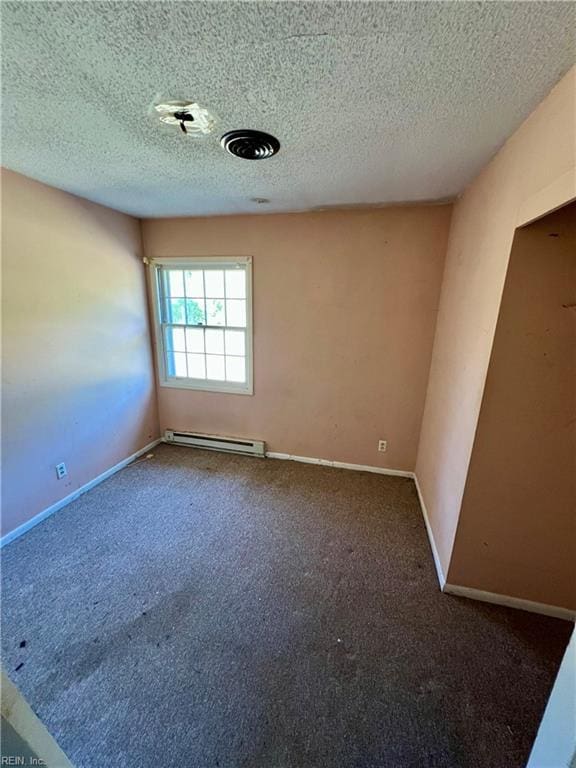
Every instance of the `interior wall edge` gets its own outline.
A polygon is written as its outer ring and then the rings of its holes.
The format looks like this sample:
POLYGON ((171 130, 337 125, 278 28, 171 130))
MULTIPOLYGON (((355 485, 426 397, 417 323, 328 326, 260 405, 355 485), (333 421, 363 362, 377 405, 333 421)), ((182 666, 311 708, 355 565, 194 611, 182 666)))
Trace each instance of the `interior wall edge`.
POLYGON ((576 173, 574 169, 570 169, 564 174, 529 197, 520 205, 516 224, 516 228, 524 227, 576 200, 576 173))
MULTIPOLYGON (((567 188, 563 182, 560 187, 554 182, 526 200, 531 201, 529 218, 524 220, 523 205, 519 206, 516 226, 512 230, 509 248, 507 250, 507 258, 506 269, 499 289, 498 310, 495 321, 494 333, 491 341, 487 364, 481 384, 480 402, 475 426, 472 437, 467 471, 460 497, 458 518, 453 533, 448 562, 446 567, 447 579, 450 579, 454 553, 459 532, 462 522, 461 515, 469 479, 469 475, 474 449, 476 444, 481 411, 484 400, 496 334, 496 330, 505 289, 516 231, 553 213, 572 203, 576 198, 576 168, 563 175, 562 179, 569 175, 571 180, 571 185, 567 188), (549 193, 552 188, 555 192, 560 189, 561 198, 555 194, 551 198, 549 193), (536 205, 545 206, 539 209, 536 205)), ((455 589, 472 589, 483 594, 501 597, 498 593, 485 592, 475 588, 461 587, 453 585, 455 589)), ((482 596, 474 599, 483 600, 482 596)), ((536 605, 544 605, 539 603, 532 603, 536 605)))
MULTIPOLYGON (((24 760, 29 764, 33 764, 32 759, 38 760, 37 765, 41 765, 47 768, 75 768, 46 727, 36 714, 17 686, 13 682, 2 666, 1 671, 1 709, 2 725, 7 724, 13 737, 10 741, 17 739, 10 750, 10 745, 3 742, 2 756, 1 761, 2 765, 22 765, 24 760), (29 762, 22 754, 11 750, 22 746, 31 752, 29 762)), ((4 726, 2 730, 4 736, 4 726)))
POLYGON ((576 631, 573 631, 548 701, 526 768, 575 768, 576 762, 575 686, 576 674, 576 631))
POLYGON ((576 439, 574 428, 575 405, 573 384, 575 367, 573 318, 560 306, 574 297, 576 273, 574 258, 576 204, 569 201, 533 221, 529 227, 516 227, 497 321, 447 580, 450 584, 465 585, 491 593, 517 596, 534 603, 560 605, 576 611, 573 556, 575 540, 574 517, 575 490, 573 468, 569 467, 576 439), (547 489, 554 488, 553 503, 550 509, 547 489))
POLYGON ((157 360, 156 337, 154 322, 154 294, 151 282, 151 272, 146 252, 146 242, 144 228, 145 220, 142 218, 136 218, 140 235, 140 256, 142 265, 145 295, 146 315, 148 327, 149 345, 151 360, 154 395, 156 410, 156 430, 159 436, 158 442, 163 442, 163 430, 160 429, 160 384, 157 360))
POLYGON ((413 477, 427 534, 432 554, 438 580, 441 591, 445 591, 446 578, 430 522, 428 513, 422 492, 419 483, 417 474, 413 472, 413 477))
POLYGON ((541 218, 571 202, 576 197, 576 153, 573 141, 576 70, 574 65, 560 80, 459 196, 453 208, 427 388, 416 461, 416 470, 442 563, 448 576, 457 536, 467 476, 475 438, 494 336, 514 235, 521 222, 541 218), (485 315, 482 333, 489 341, 476 337, 450 342, 449 335, 479 310, 485 315), (473 270, 467 282, 478 293, 482 288, 474 255, 486 257, 490 264, 483 278, 492 280, 493 291, 483 289, 481 296, 470 294, 464 302, 464 292, 469 289, 461 277, 466 270, 473 270), (456 360, 462 370, 477 368, 480 376, 472 383, 469 374, 449 396, 457 397, 458 407, 448 404, 446 382, 453 372, 456 360), (442 457, 453 449, 449 469, 442 474, 442 457), (465 421, 470 422, 471 414, 474 422, 469 431, 465 421), (468 357, 462 365, 463 349, 468 357))

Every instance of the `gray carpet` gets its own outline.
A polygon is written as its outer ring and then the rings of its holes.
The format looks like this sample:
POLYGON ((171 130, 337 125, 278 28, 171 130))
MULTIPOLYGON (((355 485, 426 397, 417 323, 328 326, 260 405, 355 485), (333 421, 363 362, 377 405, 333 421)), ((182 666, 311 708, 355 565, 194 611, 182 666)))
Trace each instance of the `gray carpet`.
POLYGON ((254 459, 162 445, 151 460, 133 464, 3 549, 3 648, 5 668, 77 766, 81 768, 509 768, 524 766, 572 625, 565 622, 440 594, 412 480, 279 461, 254 459))

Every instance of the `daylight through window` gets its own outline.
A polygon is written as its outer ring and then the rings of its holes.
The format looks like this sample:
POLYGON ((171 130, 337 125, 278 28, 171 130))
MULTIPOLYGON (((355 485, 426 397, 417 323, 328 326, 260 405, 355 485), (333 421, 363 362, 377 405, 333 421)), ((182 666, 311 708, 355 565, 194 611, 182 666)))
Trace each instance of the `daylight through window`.
POLYGON ((157 336, 162 383, 166 386, 176 386, 218 391, 252 393, 251 326, 251 262, 244 258, 236 260, 185 260, 167 263, 154 261, 156 297, 157 336))

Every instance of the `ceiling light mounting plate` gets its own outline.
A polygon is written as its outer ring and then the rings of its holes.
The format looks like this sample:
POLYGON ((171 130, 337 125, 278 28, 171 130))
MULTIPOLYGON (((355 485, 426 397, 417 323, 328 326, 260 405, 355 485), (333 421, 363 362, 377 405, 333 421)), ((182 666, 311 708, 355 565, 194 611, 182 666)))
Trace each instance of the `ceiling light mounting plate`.
POLYGON ((217 122, 217 118, 205 108, 195 102, 183 100, 166 100, 154 105, 154 109, 160 121, 167 125, 178 127, 184 133, 190 136, 201 136, 211 134, 216 126, 217 122))

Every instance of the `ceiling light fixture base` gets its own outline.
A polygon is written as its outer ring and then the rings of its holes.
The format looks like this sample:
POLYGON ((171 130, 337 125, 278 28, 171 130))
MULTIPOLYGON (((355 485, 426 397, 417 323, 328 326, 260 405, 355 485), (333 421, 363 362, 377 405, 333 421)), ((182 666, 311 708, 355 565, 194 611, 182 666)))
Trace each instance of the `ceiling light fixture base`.
POLYGON ((197 102, 174 100, 168 100, 154 105, 154 109, 160 121, 167 125, 177 127, 184 133, 189 136, 195 137, 208 135, 213 132, 217 124, 217 118, 205 108, 200 106, 197 102))

